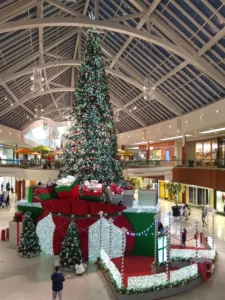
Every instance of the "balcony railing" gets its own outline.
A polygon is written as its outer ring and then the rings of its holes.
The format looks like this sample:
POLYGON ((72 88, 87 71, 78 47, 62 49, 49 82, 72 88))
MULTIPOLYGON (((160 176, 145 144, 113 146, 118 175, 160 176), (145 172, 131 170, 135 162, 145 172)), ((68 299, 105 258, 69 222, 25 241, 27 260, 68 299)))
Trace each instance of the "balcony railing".
MULTIPOLYGON (((200 160, 202 161, 196 160, 191 160, 186 161, 176 160, 171 161, 161 160, 150 160, 146 161, 142 160, 130 160, 121 162, 123 168, 135 168, 158 167, 187 167, 210 168, 225 168, 225 160, 200 160)), ((30 168, 40 169, 48 167, 45 159, 40 159, 42 160, 36 159, 27 160, 13 159, 0 159, 0 167, 7 167, 30 168)), ((61 165, 61 160, 56 160, 51 162, 51 167, 54 169, 59 169, 61 165)))
MULTIPOLYGON (((43 169, 46 165, 46 168, 48 168, 48 166, 45 159, 38 160, 38 159, 25 160, 15 159, 1 159, 0 162, 0 167, 8 167, 27 168, 43 169)), ((60 161, 56 160, 51 162, 51 167, 54 169, 59 169, 61 165, 60 161)))

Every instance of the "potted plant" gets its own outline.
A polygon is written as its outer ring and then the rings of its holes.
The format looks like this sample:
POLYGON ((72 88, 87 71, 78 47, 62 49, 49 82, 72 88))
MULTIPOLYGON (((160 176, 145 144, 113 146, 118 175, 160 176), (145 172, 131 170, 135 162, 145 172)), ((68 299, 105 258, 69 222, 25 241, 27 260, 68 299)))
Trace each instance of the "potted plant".
POLYGON ((190 159, 188 161, 188 166, 190 167, 194 167, 194 160, 190 159))
POLYGON ((173 216, 175 216, 175 217, 180 215, 180 211, 179 211, 181 207, 179 206, 178 205, 178 194, 181 190, 181 184, 179 183, 170 182, 166 184, 166 186, 170 195, 172 201, 173 200, 175 202, 175 206, 172 206, 173 216))

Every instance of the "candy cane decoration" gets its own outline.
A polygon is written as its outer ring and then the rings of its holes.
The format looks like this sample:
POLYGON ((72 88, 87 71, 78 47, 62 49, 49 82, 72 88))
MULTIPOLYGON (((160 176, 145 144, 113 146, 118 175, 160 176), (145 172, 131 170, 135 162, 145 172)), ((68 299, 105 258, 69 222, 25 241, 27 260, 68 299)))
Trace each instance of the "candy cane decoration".
POLYGON ((159 216, 157 213, 154 217, 155 221, 155 231, 154 246, 154 261, 156 264, 157 256, 157 242, 158 226, 158 222, 159 216))
POLYGON ((183 221, 184 217, 183 219, 184 210, 184 206, 183 204, 180 210, 180 245, 182 245, 182 239, 183 225, 183 221))
POLYGON ((123 228, 121 229, 122 233, 122 250, 121 265, 121 283, 123 287, 124 284, 124 263, 125 247, 126 233, 127 229, 125 228, 123 228))
POLYGON ((215 248, 215 216, 216 210, 213 209, 212 214, 212 250, 216 249, 215 248))
POLYGON ((110 224, 109 227, 109 257, 111 260, 112 256, 112 225, 114 220, 111 218, 108 220, 110 224))
POLYGON ((170 279, 170 271, 169 267, 170 261, 170 239, 171 223, 171 212, 168 214, 169 218, 169 225, 165 227, 167 243, 166 245, 167 249, 166 248, 167 254, 166 263, 166 267, 167 281, 171 280, 170 279))
POLYGON ((196 242, 195 247, 196 252, 195 259, 197 265, 198 261, 198 221, 195 221, 194 225, 195 227, 195 238, 196 242))
POLYGON ((100 243, 99 241, 100 246, 99 255, 102 248, 102 222, 103 212, 101 211, 98 213, 100 217, 100 228, 99 232, 100 238, 100 243))
POLYGON ((208 205, 206 205, 206 209, 207 217, 206 215, 207 219, 207 239, 209 236, 209 216, 210 206, 208 205))

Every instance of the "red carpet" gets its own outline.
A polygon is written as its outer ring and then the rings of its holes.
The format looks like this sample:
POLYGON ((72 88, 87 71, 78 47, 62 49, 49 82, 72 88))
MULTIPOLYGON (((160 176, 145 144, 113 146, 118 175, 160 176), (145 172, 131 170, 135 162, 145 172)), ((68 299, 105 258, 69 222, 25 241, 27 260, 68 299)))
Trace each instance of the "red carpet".
MULTIPOLYGON (((125 256, 124 261, 124 283, 126 287, 127 285, 127 279, 128 277, 144 275, 150 275, 152 274, 151 270, 151 266, 154 260, 154 257, 138 256, 133 256, 129 255, 131 256, 125 256)), ((115 258, 111 260, 116 266, 121 273, 121 258, 115 258)))

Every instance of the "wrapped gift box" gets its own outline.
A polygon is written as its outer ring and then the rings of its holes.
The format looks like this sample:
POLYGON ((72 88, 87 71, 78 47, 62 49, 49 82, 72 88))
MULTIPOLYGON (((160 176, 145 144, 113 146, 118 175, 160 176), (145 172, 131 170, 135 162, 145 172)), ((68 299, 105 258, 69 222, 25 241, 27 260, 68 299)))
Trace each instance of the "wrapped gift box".
POLYGON ((18 246, 20 241, 20 237, 22 232, 22 222, 18 222, 10 221, 9 224, 9 248, 13 249, 17 249, 18 246))
POLYGON ((38 189, 39 195, 38 195, 41 200, 49 200, 53 198, 57 198, 57 195, 55 189, 55 185, 50 185, 52 186, 45 186, 47 187, 39 186, 38 189))
POLYGON ((123 205, 126 207, 132 207, 134 202, 134 195, 132 194, 133 195, 127 194, 123 194, 123 205))
POLYGON ((112 197, 111 204, 116 205, 120 204, 119 203, 122 199, 123 198, 121 194, 112 194, 112 197))
POLYGON ((58 198, 63 199, 67 198, 68 199, 78 199, 79 197, 79 179, 77 178, 71 185, 67 186, 56 186, 55 190, 58 196, 58 198))
POLYGON ((89 201, 100 202, 102 202, 104 198, 103 195, 103 191, 102 184, 99 184, 97 181, 93 180, 90 182, 86 181, 83 186, 82 191, 81 199, 89 201))
POLYGON ((124 187, 123 188, 123 194, 126 195, 134 195, 134 191, 133 186, 126 186, 124 187))

